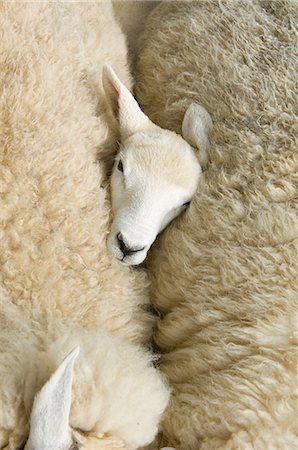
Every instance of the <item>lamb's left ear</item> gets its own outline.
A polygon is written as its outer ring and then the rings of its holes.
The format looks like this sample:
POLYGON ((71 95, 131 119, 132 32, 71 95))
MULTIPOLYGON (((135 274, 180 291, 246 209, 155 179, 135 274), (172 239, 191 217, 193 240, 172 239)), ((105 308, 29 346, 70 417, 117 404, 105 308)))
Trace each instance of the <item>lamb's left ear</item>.
POLYGON ((119 79, 111 67, 106 64, 103 68, 102 78, 104 90, 114 115, 118 121, 120 129, 121 137, 124 138, 128 137, 136 132, 148 127, 152 123, 146 115, 141 110, 137 102, 133 96, 123 83, 119 79))
POLYGON ((203 168, 205 167, 208 161, 209 140, 209 136, 213 126, 211 118, 209 114, 206 109, 196 103, 192 103, 188 108, 184 116, 182 127, 182 134, 185 140, 191 145, 199 149, 199 155, 198 155, 200 163, 203 168))

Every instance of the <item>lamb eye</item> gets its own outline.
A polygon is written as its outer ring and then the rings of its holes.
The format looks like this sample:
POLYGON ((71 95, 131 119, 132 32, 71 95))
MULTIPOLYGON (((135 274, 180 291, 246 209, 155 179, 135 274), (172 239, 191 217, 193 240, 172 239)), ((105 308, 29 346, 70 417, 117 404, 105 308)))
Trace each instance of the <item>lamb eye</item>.
POLYGON ((187 206, 192 202, 189 201, 185 203, 184 202, 183 206, 187 206))
POLYGON ((117 167, 117 169, 121 172, 123 172, 123 164, 121 160, 119 160, 117 167))

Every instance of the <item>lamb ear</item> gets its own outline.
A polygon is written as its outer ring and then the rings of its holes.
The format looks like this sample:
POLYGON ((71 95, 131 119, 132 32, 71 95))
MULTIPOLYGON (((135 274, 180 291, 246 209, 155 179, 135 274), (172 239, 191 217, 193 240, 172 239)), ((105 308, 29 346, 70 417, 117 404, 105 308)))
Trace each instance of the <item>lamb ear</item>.
POLYGON ((27 445, 28 450, 68 450, 72 443, 71 434, 69 424, 69 417, 71 402, 71 393, 74 363, 79 353, 79 347, 76 347, 63 361, 48 381, 37 394, 34 401, 31 416, 30 432, 27 445))
POLYGON ((133 96, 123 83, 119 79, 111 67, 106 64, 103 68, 102 78, 104 90, 114 115, 118 121, 121 135, 124 138, 128 137, 136 132, 148 127, 151 123, 149 119, 141 110, 137 102, 133 96))
POLYGON ((188 143, 194 147, 198 148, 200 150, 199 157, 200 165, 204 168, 208 161, 208 152, 210 144, 209 141, 209 136, 213 126, 211 118, 209 114, 206 109, 196 103, 192 103, 188 108, 184 116, 182 127, 182 134, 184 138, 188 143))

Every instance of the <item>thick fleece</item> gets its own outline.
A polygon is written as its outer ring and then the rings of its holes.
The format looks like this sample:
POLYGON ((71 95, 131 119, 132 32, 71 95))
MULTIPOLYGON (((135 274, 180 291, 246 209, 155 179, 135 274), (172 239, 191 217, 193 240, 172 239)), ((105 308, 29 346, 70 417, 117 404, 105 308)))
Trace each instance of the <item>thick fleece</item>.
POLYGON ((166 2, 155 9, 148 21, 142 40, 137 66, 137 97, 145 112, 159 125, 181 132, 182 119, 187 106, 195 100, 209 111, 214 121, 214 131, 209 163, 202 186, 187 212, 165 231, 156 243, 149 265, 152 276, 152 297, 162 316, 154 338, 162 353, 161 368, 169 378, 174 393, 163 426, 163 443, 184 450, 240 450, 293 450, 297 448, 297 412, 295 398, 297 387, 297 253, 295 243, 297 235, 297 174, 297 2, 286 1, 248 1, 231 2, 204 1, 194 2, 166 2))
POLYGON ((143 270, 132 270, 120 264, 109 255, 106 248, 110 208, 107 187, 104 160, 107 153, 116 151, 116 127, 107 113, 101 82, 102 64, 110 63, 124 83, 130 86, 124 37, 112 14, 110 3, 15 3, 3 2, 0 7, 0 263, 0 448, 15 450, 26 441, 32 397, 74 346, 81 344, 81 354, 76 364, 77 375, 74 379, 74 395, 70 426, 87 431, 93 427, 93 436, 107 430, 123 439, 129 449, 150 441, 156 432, 158 419, 167 402, 168 392, 156 371, 152 369, 149 356, 139 346, 147 342, 151 332, 152 318, 148 311, 148 282, 143 270), (121 341, 114 341, 110 333, 116 334, 121 341))

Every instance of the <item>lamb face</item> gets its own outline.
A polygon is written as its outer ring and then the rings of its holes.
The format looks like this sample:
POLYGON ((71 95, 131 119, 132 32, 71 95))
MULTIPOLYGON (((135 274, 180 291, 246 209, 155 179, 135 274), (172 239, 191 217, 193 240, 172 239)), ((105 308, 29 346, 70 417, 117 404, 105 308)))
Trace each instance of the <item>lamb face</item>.
POLYGON ((108 246, 113 255, 127 265, 138 265, 145 259, 149 249, 159 233, 176 217, 185 209, 195 194, 202 171, 194 152, 192 146, 199 147, 202 155, 202 162, 206 162, 209 142, 208 137, 212 124, 210 117, 206 110, 199 105, 191 104, 185 115, 182 128, 184 138, 171 131, 165 130, 152 123, 146 115, 142 112, 134 98, 116 76, 111 68, 104 67, 103 80, 104 88, 120 127, 121 141, 120 151, 116 159, 111 180, 112 207, 114 217, 110 235, 108 239, 108 246))
POLYGON ((185 209, 195 193, 201 173, 201 168, 190 146, 180 137, 174 133, 166 130, 157 129, 151 132, 139 132, 126 139, 116 160, 111 181, 112 203, 114 218, 108 244, 110 249, 115 256, 126 264, 139 264, 144 260, 150 247, 159 233, 176 217, 185 209))

